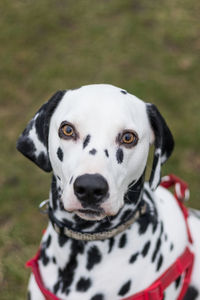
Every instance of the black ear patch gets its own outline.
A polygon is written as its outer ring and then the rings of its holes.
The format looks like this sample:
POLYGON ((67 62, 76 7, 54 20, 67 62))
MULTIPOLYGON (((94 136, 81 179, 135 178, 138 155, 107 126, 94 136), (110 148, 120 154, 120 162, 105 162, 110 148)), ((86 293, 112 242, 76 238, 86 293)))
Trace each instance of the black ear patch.
POLYGON ((155 136, 155 140, 154 143, 155 149, 152 170, 149 182, 150 182, 150 186, 154 191, 158 185, 159 185, 161 176, 161 167, 170 156, 173 150, 174 146, 174 142, 173 137, 164 119, 160 113, 155 105, 151 104, 147 104, 147 114, 153 131, 155 136))
POLYGON ((48 141, 49 125, 51 117, 55 109, 60 101, 64 95, 66 91, 58 91, 51 97, 49 101, 42 106, 29 123, 19 138, 17 142, 17 149, 23 154, 35 163, 42 169, 47 172, 50 172, 52 169, 48 153, 48 141))

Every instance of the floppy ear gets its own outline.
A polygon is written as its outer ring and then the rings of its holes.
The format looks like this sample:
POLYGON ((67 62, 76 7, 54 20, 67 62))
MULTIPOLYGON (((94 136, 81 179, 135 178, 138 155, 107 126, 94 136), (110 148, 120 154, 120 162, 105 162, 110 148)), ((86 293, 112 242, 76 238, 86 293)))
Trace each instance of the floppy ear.
POLYGON ((48 139, 49 127, 50 119, 53 113, 59 102, 65 94, 65 91, 57 91, 50 99, 50 100, 43 105, 28 124, 27 126, 19 138, 17 142, 17 148, 20 152, 31 160, 35 163, 42 169, 47 172, 50 172, 52 169, 51 164, 49 159, 48 148, 48 139))
POLYGON ((156 106, 152 104, 147 104, 147 112, 150 123, 155 137, 154 142, 155 149, 154 154, 152 169, 149 182, 152 190, 155 190, 159 184, 161 179, 161 167, 169 157, 171 154, 173 150, 174 146, 174 142, 173 137, 164 119, 161 115, 156 106))

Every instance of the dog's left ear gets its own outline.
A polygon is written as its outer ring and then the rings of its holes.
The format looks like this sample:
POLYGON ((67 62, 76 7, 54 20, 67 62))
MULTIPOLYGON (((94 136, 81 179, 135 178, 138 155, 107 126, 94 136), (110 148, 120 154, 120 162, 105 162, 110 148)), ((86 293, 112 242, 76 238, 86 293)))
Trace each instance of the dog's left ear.
POLYGON ((51 97, 49 101, 44 104, 38 111, 29 123, 19 138, 17 142, 17 148, 21 153, 27 157, 42 169, 47 172, 50 172, 52 169, 51 164, 49 159, 48 148, 48 141, 49 127, 50 119, 55 109, 60 101, 64 95, 66 91, 58 91, 51 97))
POLYGON ((149 183, 152 190, 155 190, 159 184, 161 179, 161 167, 170 156, 173 150, 174 146, 174 142, 173 137, 164 119, 160 113, 155 105, 151 104, 147 104, 147 113, 153 133, 154 137, 154 143, 155 149, 152 168, 149 183))

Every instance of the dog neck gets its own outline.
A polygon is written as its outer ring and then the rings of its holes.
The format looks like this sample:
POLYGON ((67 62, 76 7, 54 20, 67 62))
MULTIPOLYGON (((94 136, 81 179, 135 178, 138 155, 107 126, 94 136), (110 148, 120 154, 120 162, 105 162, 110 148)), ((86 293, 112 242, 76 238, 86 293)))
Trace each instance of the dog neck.
POLYGON ((125 230, 133 223, 146 213, 147 213, 147 205, 142 199, 144 188, 144 184, 145 170, 139 180, 130 184, 128 188, 127 192, 124 197, 124 205, 117 215, 98 221, 90 221, 84 220, 79 217, 74 213, 70 213, 64 210, 63 205, 61 201, 61 196, 62 190, 59 183, 59 179, 53 176, 52 181, 49 210, 49 217, 52 224, 57 233, 66 235, 69 237, 79 240, 101 240, 105 239, 110 238, 121 232, 125 230))

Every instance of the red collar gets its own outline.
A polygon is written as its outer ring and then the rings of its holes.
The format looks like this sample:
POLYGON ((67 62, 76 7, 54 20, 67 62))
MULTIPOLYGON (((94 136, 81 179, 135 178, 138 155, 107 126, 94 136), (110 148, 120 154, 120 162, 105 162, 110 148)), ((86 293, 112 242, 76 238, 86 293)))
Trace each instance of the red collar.
MULTIPOLYGON (((182 300, 188 288, 190 282, 193 266, 194 259, 194 255, 187 246, 182 255, 178 257, 174 263, 152 284, 146 289, 136 294, 122 300, 162 300, 164 295, 164 290, 181 275, 185 274, 181 290, 177 300, 182 300)), ((172 174, 168 176, 164 177, 161 183, 162 186, 168 188, 172 186, 176 187, 174 195, 183 213, 186 225, 188 235, 188 239, 190 243, 192 243, 192 239, 188 224, 188 211, 182 202, 186 196, 188 189, 187 184, 172 174)), ((27 262, 26 266, 31 267, 34 276, 39 288, 44 296, 46 300, 61 300, 45 288, 41 277, 38 264, 38 260, 40 255, 40 251, 39 250, 35 257, 27 262)))

